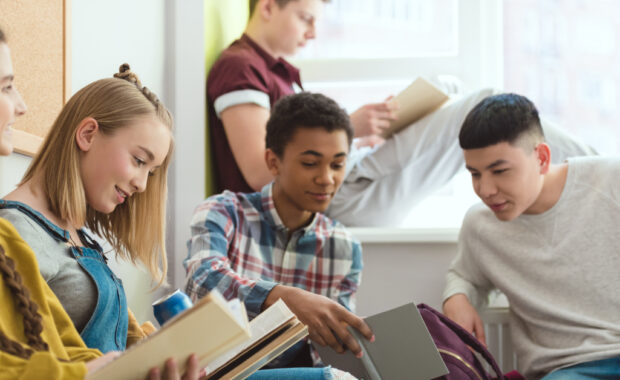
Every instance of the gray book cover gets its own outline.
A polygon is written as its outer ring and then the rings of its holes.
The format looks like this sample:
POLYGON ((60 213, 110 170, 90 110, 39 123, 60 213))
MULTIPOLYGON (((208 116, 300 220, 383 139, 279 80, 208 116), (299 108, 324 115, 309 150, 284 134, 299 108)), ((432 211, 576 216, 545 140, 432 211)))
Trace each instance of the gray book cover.
POLYGON ((315 346, 321 358, 325 363, 349 372, 358 378, 367 380, 432 379, 447 374, 448 371, 433 341, 415 304, 411 303, 365 318, 366 322, 375 333, 375 342, 370 342, 363 338, 360 333, 350 327, 349 329, 359 341, 364 353, 361 359, 357 358, 348 350, 343 354, 338 354, 329 347, 315 346))

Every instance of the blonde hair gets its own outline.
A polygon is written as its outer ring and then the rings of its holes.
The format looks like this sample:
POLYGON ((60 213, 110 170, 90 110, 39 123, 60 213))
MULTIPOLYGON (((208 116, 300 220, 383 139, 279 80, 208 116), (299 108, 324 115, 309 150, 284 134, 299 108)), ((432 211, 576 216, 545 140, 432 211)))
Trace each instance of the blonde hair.
POLYGON ((74 94, 61 111, 47 135, 39 152, 30 165, 23 179, 22 184, 38 175, 42 178, 42 184, 51 212, 62 220, 67 220, 78 226, 85 226, 104 238, 113 246, 117 255, 134 263, 141 262, 158 282, 158 286, 164 283, 167 267, 165 244, 165 230, 167 187, 167 172, 173 149, 172 138, 168 154, 163 163, 149 178, 146 190, 131 196, 122 204, 118 205, 112 213, 105 214, 92 209, 87 203, 80 171, 80 150, 76 141, 77 127, 84 118, 91 117, 97 121, 100 131, 105 135, 111 135, 117 130, 127 126, 137 119, 149 116, 155 117, 172 131, 173 123, 171 114, 153 93, 143 86, 128 64, 123 64, 114 78, 102 79, 89 84, 74 94))

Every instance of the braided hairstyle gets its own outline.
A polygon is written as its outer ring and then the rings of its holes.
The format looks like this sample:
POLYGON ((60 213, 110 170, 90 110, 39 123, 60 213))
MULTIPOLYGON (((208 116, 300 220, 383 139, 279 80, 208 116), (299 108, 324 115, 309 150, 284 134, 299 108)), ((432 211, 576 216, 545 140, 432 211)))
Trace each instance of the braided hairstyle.
POLYGON ((5 254, 4 248, 0 245, 0 272, 6 285, 12 292, 17 309, 23 317, 24 332, 28 344, 32 349, 25 347, 20 343, 9 338, 0 330, 0 350, 22 358, 27 359, 34 353, 33 349, 37 351, 48 351, 49 348, 46 342, 42 339, 41 334, 43 328, 41 315, 38 312, 38 306, 30 297, 30 293, 23 283, 20 275, 15 268, 14 261, 5 254))
MULTIPOLYGON (((0 350, 19 357, 27 359, 34 353, 33 349, 37 351, 49 351, 48 344, 42 340, 41 333, 43 328, 41 315, 38 312, 38 307, 36 303, 30 299, 30 295, 28 290, 24 285, 20 275, 15 268, 15 264, 13 260, 5 254, 4 248, 0 245, 0 271, 5 283, 9 288, 14 297, 14 299, 17 309, 23 316, 24 333, 26 337, 28 345, 33 348, 25 347, 20 343, 9 338, 0 330, 0 350)), ((6 43, 6 36, 0 28, 0 43, 6 43)))
POLYGON ((130 65, 128 63, 124 63, 119 67, 119 72, 113 75, 114 79, 115 78, 123 79, 129 82, 134 84, 144 95, 156 108, 161 104, 157 96, 146 87, 142 86, 141 82, 136 74, 130 69, 130 65))

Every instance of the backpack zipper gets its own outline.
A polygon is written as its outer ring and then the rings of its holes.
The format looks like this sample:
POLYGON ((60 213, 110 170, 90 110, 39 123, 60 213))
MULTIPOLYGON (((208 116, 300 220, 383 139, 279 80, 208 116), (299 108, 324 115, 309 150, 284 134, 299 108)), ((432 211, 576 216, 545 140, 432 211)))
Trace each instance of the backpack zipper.
POLYGON ((447 350, 438 348, 438 351, 445 354, 450 356, 460 361, 461 362, 474 373, 479 380, 483 380, 482 376, 478 373, 478 372, 472 365, 468 363, 460 356, 459 355, 447 350))

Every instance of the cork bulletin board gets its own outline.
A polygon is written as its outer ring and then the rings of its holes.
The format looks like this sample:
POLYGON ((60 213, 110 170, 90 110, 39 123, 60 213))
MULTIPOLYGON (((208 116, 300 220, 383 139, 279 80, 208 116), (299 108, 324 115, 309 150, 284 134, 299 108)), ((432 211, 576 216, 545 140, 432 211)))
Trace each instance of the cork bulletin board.
POLYGON ((11 52, 16 85, 26 103, 28 110, 25 115, 19 118, 14 125, 13 139, 15 151, 32 156, 36 153, 44 137, 70 94, 70 71, 69 30, 70 0, 0 0, 0 26, 5 33, 11 52))

